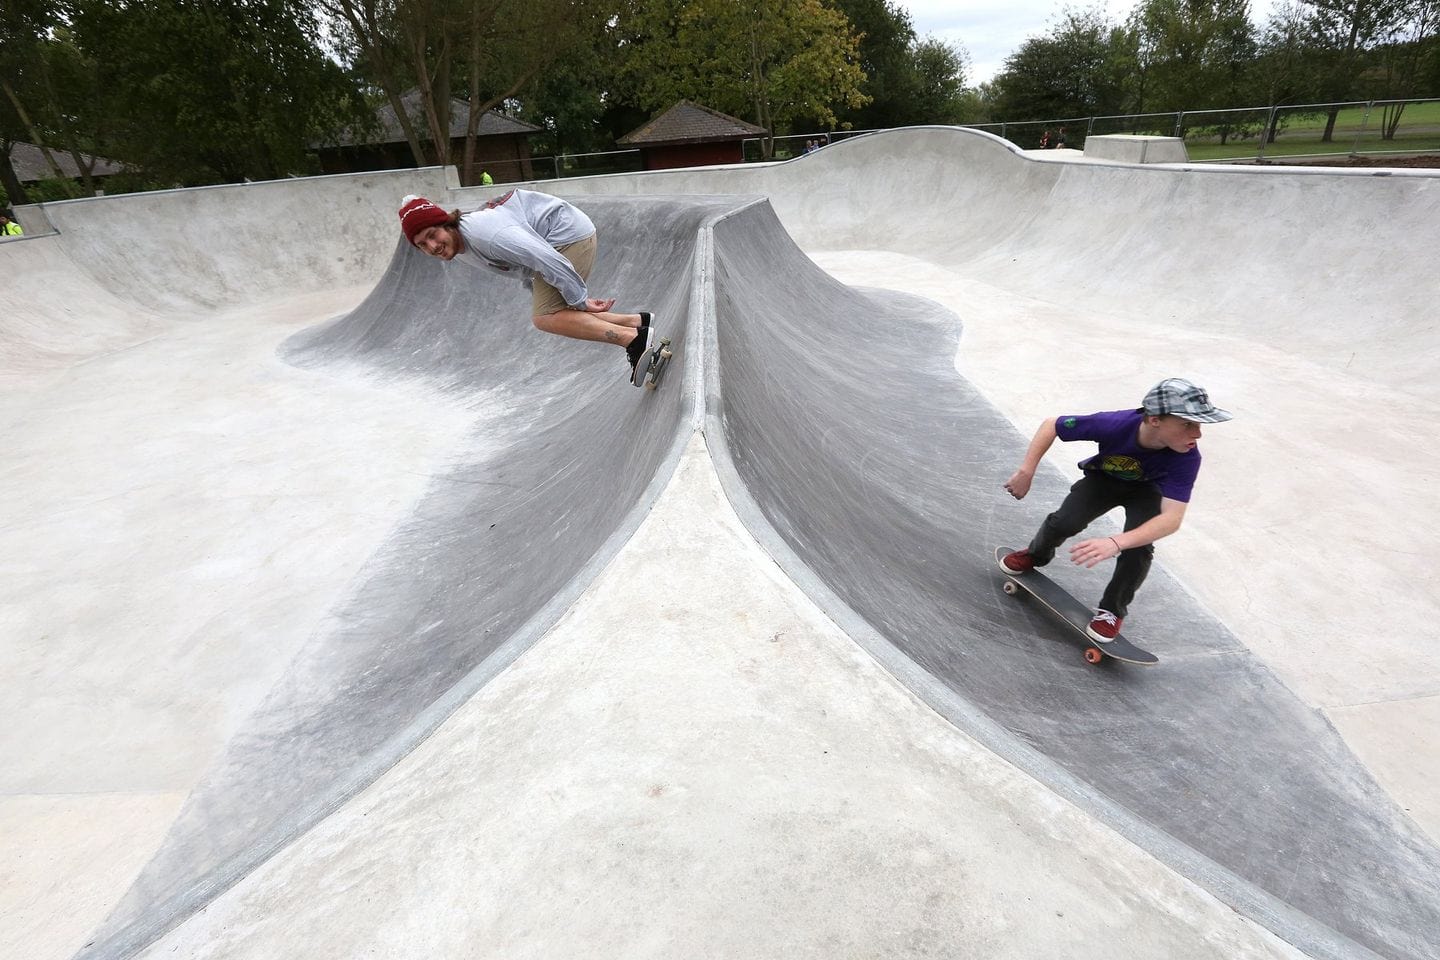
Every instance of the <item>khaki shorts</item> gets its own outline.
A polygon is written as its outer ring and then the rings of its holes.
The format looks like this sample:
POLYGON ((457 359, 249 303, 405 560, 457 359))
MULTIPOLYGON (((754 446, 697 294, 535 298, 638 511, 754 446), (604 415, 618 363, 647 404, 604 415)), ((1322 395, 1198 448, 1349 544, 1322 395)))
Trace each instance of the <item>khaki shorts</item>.
MULTIPOLYGON (((532 277, 532 316, 545 316, 571 308, 559 291, 537 274, 532 277)), ((593 266, 598 244, 596 233, 587 238, 558 248, 558 252, 568 260, 583 279, 587 281, 593 266)))

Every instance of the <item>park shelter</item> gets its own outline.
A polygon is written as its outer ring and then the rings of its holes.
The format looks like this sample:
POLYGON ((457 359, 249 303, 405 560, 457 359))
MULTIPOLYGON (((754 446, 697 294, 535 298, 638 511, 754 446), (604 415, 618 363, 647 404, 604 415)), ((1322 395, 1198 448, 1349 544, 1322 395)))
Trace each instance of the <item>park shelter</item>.
MULTIPOLYGON (((413 168, 417 165, 394 107, 387 102, 376 110, 374 127, 369 131, 347 131, 333 143, 316 147, 323 172, 328 174, 413 168)), ((489 109, 480 119, 476 140, 474 174, 470 177, 461 169, 461 178, 478 182, 482 171, 488 172, 496 182, 533 179, 529 136, 544 131, 539 127, 489 109)), ((448 161, 458 167, 463 164, 466 131, 470 116, 469 103, 453 97, 450 102, 449 132, 451 141, 448 161)), ((419 89, 412 89, 400 98, 402 107, 417 131, 422 132, 428 144, 428 128, 419 89)))
POLYGON ((682 100, 618 140, 619 146, 639 148, 641 152, 643 169, 650 170, 743 162, 742 143, 745 139, 763 136, 769 132, 763 128, 688 100, 682 100))

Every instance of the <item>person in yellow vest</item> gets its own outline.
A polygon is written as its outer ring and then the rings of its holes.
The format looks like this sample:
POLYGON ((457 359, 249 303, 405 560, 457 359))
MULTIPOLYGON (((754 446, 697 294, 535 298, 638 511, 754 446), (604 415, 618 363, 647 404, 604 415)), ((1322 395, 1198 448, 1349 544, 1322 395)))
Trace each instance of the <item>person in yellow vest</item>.
POLYGON ((20 225, 11 218, 9 212, 0 213, 0 237, 22 236, 24 232, 20 225))
POLYGON ((481 181, 481 185, 493 185, 494 181, 492 176, 487 172, 489 171, 482 170, 481 181))

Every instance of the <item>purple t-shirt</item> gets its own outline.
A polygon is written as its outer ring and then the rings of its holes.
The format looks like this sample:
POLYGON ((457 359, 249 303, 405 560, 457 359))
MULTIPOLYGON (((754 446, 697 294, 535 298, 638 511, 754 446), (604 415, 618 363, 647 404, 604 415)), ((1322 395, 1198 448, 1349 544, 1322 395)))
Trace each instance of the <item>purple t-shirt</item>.
POLYGON ((1155 483, 1163 497, 1188 503, 1201 461, 1198 447, 1185 453, 1177 453, 1167 448, 1152 450, 1139 446, 1138 431, 1144 415, 1141 411, 1132 409, 1081 415, 1062 415, 1055 420, 1057 436, 1063 441, 1092 441, 1099 444, 1099 452, 1078 464, 1083 471, 1098 472, 1117 480, 1155 483))

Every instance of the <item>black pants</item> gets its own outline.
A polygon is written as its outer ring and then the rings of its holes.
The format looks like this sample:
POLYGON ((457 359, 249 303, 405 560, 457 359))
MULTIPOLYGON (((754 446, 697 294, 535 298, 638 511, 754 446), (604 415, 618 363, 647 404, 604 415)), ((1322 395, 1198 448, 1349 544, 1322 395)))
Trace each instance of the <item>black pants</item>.
MULTIPOLYGON (((1056 511, 1048 515, 1028 547, 1037 567, 1048 564, 1064 541, 1084 530, 1094 520, 1118 506, 1123 506, 1125 513, 1124 529, 1128 532, 1160 514, 1161 494, 1153 483, 1116 480, 1098 472, 1086 472, 1056 511)), ((1113 575, 1101 599, 1099 607, 1123 618, 1135 593, 1148 575, 1154 552, 1153 545, 1147 545, 1124 550, 1119 554, 1113 575)))

